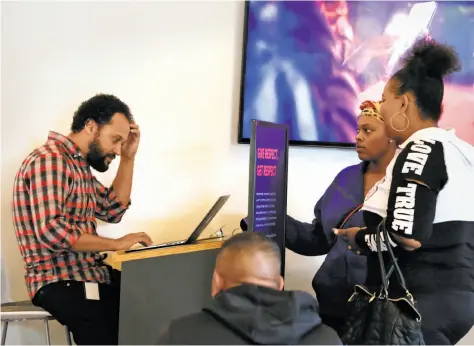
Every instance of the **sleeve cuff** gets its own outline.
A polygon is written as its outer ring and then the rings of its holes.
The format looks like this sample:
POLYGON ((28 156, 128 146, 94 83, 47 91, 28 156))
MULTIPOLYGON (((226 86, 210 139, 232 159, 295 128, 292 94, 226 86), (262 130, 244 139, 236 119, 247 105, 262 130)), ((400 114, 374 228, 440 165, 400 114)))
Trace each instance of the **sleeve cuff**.
MULTIPOLYGON (((355 238, 356 245, 363 251, 361 252, 370 252, 374 251, 371 246, 367 245, 370 243, 370 236, 369 239, 367 242, 366 240, 366 235, 369 235, 374 234, 373 231, 368 228, 360 230, 356 233, 355 238)), ((377 249, 375 246, 375 251, 377 251, 377 249)), ((372 244, 375 245, 376 247, 376 244, 372 244)))
MULTIPOLYGON (((362 252, 377 252, 377 229, 367 229, 369 228, 358 231, 355 237, 355 242, 362 252)), ((393 248, 397 246, 396 241, 395 243, 389 234, 389 239, 385 239, 383 232, 380 236, 382 251, 387 251, 387 245, 393 248)))
POLYGON ((83 232, 79 226, 75 225, 74 224, 68 232, 67 236, 63 238, 62 247, 61 251, 62 250, 72 251, 73 246, 84 232, 87 232, 85 231, 83 232))

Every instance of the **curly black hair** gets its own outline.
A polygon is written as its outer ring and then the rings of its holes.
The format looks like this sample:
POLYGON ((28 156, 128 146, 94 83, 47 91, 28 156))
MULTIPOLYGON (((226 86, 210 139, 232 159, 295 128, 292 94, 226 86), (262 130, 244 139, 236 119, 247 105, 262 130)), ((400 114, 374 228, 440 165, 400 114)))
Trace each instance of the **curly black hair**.
POLYGON ((416 42, 408 51, 402 60, 403 64, 401 69, 391 77, 399 81, 396 93, 401 95, 409 91, 413 93, 416 98, 416 103, 422 116, 427 119, 438 121, 442 112, 442 102, 444 94, 444 85, 443 78, 452 73, 461 69, 461 65, 456 51, 450 46, 438 43, 430 38, 424 38, 416 42))
POLYGON ((82 102, 78 109, 75 111, 71 127, 71 131, 76 133, 84 129, 85 125, 88 120, 93 120, 100 125, 109 123, 113 115, 117 113, 121 113, 131 122, 133 121, 133 117, 127 104, 126 104, 114 95, 106 94, 97 94, 86 101, 82 102))

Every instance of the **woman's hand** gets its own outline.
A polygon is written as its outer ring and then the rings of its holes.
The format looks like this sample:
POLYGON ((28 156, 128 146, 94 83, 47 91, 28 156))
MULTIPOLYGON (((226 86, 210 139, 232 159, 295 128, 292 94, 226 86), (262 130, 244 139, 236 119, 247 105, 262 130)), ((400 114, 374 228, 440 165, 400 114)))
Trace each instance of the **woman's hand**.
POLYGON ((352 251, 359 255, 361 252, 360 248, 357 245, 355 241, 355 237, 358 231, 359 231, 366 228, 367 227, 354 227, 350 228, 344 229, 339 229, 333 228, 334 235, 341 236, 349 243, 348 248, 352 251))
MULTIPOLYGON (((348 249, 359 255, 362 254, 362 250, 358 246, 355 241, 356 233, 361 230, 367 227, 351 227, 353 228, 342 229, 338 229, 334 228, 333 231, 335 235, 344 237, 344 238, 348 243, 348 249)), ((410 239, 406 238, 393 234, 391 234, 392 239, 400 246, 407 251, 412 251, 416 250, 421 247, 421 243, 414 239, 410 239)))

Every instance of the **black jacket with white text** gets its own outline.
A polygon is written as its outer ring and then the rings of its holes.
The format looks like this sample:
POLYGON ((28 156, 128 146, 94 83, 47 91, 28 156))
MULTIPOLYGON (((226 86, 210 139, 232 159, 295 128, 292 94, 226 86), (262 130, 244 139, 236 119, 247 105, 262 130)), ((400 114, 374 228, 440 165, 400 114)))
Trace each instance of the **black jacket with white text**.
POLYGON ((367 229, 359 231, 356 237, 357 244, 366 251, 372 251, 369 259, 374 265, 369 264, 368 283, 375 283, 374 279, 379 271, 375 254, 376 250, 375 236, 377 226, 381 220, 385 218, 385 226, 390 233, 417 240, 422 244, 418 250, 406 251, 392 239, 388 240, 395 252, 409 288, 413 292, 430 292, 451 289, 474 291, 474 147, 457 137, 453 131, 433 127, 418 131, 402 144, 388 167, 386 176, 374 186, 367 196, 363 208, 367 229))

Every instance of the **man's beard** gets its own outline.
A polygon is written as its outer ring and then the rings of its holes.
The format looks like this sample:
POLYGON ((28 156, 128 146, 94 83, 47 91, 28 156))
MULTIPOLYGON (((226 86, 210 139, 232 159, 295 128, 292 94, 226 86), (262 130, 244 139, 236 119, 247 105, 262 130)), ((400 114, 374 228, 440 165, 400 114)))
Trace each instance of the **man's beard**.
POLYGON ((99 172, 105 172, 109 169, 109 165, 106 161, 107 158, 109 158, 112 160, 115 158, 115 154, 104 155, 99 145, 97 139, 89 145, 89 151, 86 157, 86 160, 90 166, 94 169, 99 172))

